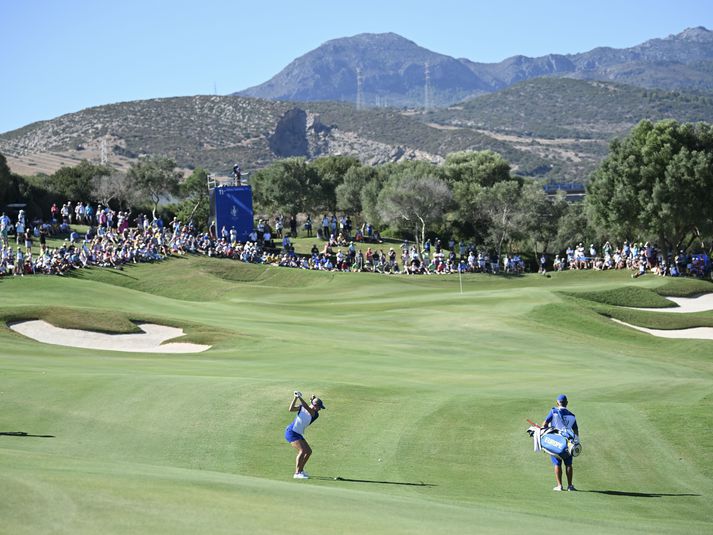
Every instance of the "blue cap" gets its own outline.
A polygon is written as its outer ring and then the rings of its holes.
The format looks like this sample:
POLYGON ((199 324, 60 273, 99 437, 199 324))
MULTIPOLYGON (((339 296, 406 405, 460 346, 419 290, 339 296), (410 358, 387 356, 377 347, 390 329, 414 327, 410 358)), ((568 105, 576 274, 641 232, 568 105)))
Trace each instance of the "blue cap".
POLYGON ((557 401, 561 403, 567 403, 567 396, 563 394, 562 394, 557 397, 557 401))

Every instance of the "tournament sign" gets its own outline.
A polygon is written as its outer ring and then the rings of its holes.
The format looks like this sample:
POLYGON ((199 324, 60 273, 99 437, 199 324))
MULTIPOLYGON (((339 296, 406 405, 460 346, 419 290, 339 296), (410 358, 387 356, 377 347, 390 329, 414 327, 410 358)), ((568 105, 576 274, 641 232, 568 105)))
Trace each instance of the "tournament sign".
POLYGON ((211 190, 211 211, 215 218, 215 224, 216 231, 219 237, 223 226, 230 232, 231 227, 235 227, 239 241, 244 242, 248 240, 248 235, 253 231, 253 207, 251 186, 232 186, 218 187, 211 190))

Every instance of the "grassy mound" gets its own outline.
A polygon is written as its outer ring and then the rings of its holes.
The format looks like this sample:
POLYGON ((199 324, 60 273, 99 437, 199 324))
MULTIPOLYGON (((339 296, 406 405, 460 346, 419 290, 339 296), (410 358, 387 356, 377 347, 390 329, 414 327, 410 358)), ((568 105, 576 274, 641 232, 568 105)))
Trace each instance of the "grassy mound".
POLYGON ((694 297, 699 295, 713 292, 713 282, 708 280, 688 279, 668 278, 666 283, 654 290, 661 295, 671 297, 694 297))
POLYGON ((637 286, 625 286, 605 291, 568 293, 570 296, 588 300, 598 303, 615 306, 626 307, 660 308, 667 307, 675 307, 676 304, 664 298, 663 293, 646 288, 637 286))
POLYGON ((666 279, 661 286, 650 288, 629 285, 608 290, 592 292, 563 292, 563 295, 579 300, 598 314, 634 325, 652 329, 675 330, 699 327, 713 327, 713 311, 683 314, 669 314, 658 312, 652 313, 634 308, 677 308, 676 304, 663 296, 688 297, 695 296, 713 291, 713 285, 706 281, 691 279, 666 279))
POLYGON ((20 306, 0 311, 0 323, 8 324, 32 320, 43 320, 57 327, 68 329, 77 329, 112 334, 129 334, 143 332, 126 315, 110 310, 97 311, 96 309, 82 309, 56 306, 42 307, 24 307, 20 306))
POLYGON ((652 329, 671 330, 676 330, 700 327, 713 327, 713 312, 706 312, 683 314, 650 313, 642 311, 612 307, 603 312, 605 316, 617 319, 626 323, 652 329))

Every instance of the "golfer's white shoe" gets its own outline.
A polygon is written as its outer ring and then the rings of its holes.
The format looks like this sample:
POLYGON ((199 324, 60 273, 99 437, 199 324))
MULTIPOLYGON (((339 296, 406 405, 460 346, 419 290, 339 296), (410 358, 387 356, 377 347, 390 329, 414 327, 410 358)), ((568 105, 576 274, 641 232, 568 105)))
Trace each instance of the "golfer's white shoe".
POLYGON ((309 479, 309 476, 303 472, 298 472, 300 473, 295 473, 293 476, 294 479, 309 479))
POLYGON ((309 474, 305 471, 302 471, 301 473, 308 478, 309 478, 309 474))
POLYGON ((578 490, 572 485, 569 485, 567 489, 567 491, 574 491, 578 490))
POLYGON ((562 486, 560 485, 553 487, 553 491, 558 491, 558 492, 563 490, 562 486))

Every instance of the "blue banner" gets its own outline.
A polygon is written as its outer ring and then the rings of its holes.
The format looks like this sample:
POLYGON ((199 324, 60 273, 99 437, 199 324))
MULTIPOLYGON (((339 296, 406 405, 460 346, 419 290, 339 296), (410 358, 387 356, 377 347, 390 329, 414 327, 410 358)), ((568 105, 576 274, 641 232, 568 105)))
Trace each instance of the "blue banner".
POLYGON ((251 186, 228 186, 215 188, 211 191, 212 195, 212 201, 215 217, 217 235, 220 239, 222 227, 229 231, 233 226, 238 234, 238 240, 242 242, 247 241, 248 236, 253 229, 253 214, 252 191, 251 186))

